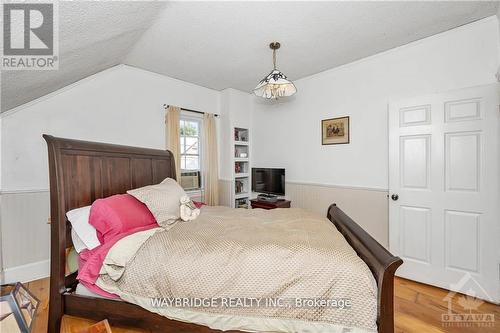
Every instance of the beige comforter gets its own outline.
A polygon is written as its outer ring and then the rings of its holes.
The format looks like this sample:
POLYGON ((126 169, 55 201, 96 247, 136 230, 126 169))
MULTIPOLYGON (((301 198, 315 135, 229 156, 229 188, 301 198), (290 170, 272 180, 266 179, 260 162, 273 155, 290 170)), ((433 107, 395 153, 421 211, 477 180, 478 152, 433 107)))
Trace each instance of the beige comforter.
POLYGON ((371 272, 329 220, 301 209, 249 210, 220 207, 204 207, 200 216, 192 222, 179 222, 169 230, 159 228, 134 234, 123 239, 114 246, 106 257, 97 285, 107 291, 117 294, 123 299, 173 319, 192 322, 223 330, 236 329, 248 331, 283 332, 363 332, 376 330, 376 285, 371 272))

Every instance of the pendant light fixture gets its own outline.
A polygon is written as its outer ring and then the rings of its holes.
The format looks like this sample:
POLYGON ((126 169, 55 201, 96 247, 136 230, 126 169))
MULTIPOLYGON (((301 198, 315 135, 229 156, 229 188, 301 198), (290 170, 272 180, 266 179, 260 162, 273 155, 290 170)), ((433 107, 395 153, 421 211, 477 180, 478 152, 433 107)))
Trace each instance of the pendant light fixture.
POLYGON ((280 71, 276 67, 276 52, 280 47, 280 42, 272 42, 269 46, 273 51, 273 69, 267 76, 262 79, 254 90, 254 94, 260 97, 268 99, 277 99, 283 97, 287 97, 295 94, 297 90, 293 82, 288 80, 286 76, 280 71))

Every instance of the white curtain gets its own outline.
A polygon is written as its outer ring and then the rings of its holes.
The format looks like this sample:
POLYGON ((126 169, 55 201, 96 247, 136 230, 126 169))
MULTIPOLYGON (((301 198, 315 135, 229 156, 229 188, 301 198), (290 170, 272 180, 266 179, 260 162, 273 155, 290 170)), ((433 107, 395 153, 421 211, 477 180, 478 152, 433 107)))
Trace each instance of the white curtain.
POLYGON ((203 162, 202 166, 203 170, 204 192, 204 200, 207 205, 219 205, 218 180, 218 159, 217 144, 216 123, 214 114, 204 113, 203 129, 203 142, 202 146, 203 152, 202 154, 203 158, 203 162))
POLYGON ((177 182, 180 183, 181 172, 180 171, 180 112, 180 107, 170 106, 165 110, 165 136, 166 148, 172 152, 175 159, 175 169, 177 182))

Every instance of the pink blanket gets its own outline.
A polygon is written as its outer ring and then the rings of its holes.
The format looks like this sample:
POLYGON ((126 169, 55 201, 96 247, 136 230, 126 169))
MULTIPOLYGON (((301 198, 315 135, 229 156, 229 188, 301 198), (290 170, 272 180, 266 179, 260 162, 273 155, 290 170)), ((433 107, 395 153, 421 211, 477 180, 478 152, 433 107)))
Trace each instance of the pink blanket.
POLYGON ((77 278, 88 290, 105 297, 112 298, 119 298, 118 296, 107 292, 98 287, 95 283, 97 279, 104 260, 106 257, 110 249, 120 240, 125 237, 134 233, 155 228, 159 226, 156 224, 150 224, 150 225, 138 227, 115 236, 110 239, 103 244, 91 250, 85 250, 80 253, 79 270, 77 278))

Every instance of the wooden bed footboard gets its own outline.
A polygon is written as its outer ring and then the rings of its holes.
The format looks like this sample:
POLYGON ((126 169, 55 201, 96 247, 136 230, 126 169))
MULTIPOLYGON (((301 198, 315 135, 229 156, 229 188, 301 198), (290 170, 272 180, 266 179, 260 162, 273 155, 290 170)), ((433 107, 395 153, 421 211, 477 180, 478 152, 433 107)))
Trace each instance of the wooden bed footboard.
POLYGON ((377 303, 377 321, 378 331, 384 333, 394 333, 394 275, 396 270, 403 262, 399 257, 394 256, 372 237, 362 228, 333 203, 328 209, 327 214, 327 218, 335 225, 358 255, 368 266, 375 278, 378 288, 377 303))
MULTIPOLYGON (((157 332, 188 333, 208 333, 221 332, 204 326, 172 320, 151 312, 131 303, 76 295, 74 291, 77 283, 76 274, 65 277, 65 248, 72 246, 71 233, 71 225, 67 222, 65 214, 69 210, 91 204, 97 199, 125 192, 130 189, 158 183, 168 177, 176 179, 174 158, 169 151, 116 145, 59 138, 44 134, 48 149, 51 213, 51 270, 48 333, 59 333, 62 316, 66 314, 97 320, 108 319, 112 325, 138 326, 157 332)), ((390 333, 394 332, 393 295, 393 280, 396 269, 402 264, 402 260, 393 256, 334 204, 328 208, 327 216, 366 263, 372 272, 378 285, 378 306, 377 323, 379 332, 390 333)))

